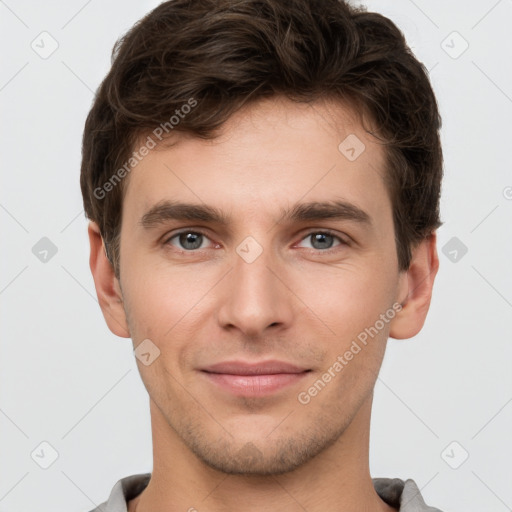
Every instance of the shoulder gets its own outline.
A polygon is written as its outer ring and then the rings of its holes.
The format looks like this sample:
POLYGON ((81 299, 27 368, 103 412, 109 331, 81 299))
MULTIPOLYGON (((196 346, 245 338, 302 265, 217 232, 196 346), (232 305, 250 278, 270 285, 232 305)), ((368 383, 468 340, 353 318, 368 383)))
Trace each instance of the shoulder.
POLYGON ((148 484, 151 477, 151 473, 144 473, 127 476, 117 481, 113 487, 108 499, 108 500, 98 506, 89 512, 128 512, 128 502, 140 494, 148 484))

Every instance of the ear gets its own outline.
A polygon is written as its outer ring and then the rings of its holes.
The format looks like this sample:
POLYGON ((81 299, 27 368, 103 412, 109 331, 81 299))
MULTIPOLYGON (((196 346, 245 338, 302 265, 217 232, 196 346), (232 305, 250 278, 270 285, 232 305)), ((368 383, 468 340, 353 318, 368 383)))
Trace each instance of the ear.
POLYGON ((106 255, 105 249, 98 225, 91 220, 88 227, 88 232, 90 244, 90 258, 89 262, 94 281, 99 304, 106 322, 111 332, 120 337, 129 338, 130 334, 123 304, 122 292, 118 281, 115 276, 113 267, 106 255))
POLYGON ((400 273, 399 294, 399 301, 402 305, 402 309, 394 317, 390 324, 389 336, 396 339, 406 339, 415 336, 422 329, 429 309, 434 281, 439 267, 439 262, 436 244, 437 236, 435 232, 426 238, 413 250, 411 262, 409 269, 400 273))

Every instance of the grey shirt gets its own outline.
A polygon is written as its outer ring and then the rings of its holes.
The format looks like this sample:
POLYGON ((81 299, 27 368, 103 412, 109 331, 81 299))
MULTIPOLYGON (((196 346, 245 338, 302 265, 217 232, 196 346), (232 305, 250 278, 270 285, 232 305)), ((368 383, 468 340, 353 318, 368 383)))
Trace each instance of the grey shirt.
MULTIPOLYGON (((419 490, 415 482, 411 478, 404 481, 397 478, 393 479, 387 478, 374 478, 373 483, 376 491, 383 501, 396 508, 401 512, 443 512, 436 508, 427 506, 422 498, 419 490)), ((119 480, 114 486, 107 501, 103 503, 90 512, 127 512, 127 502, 139 495, 149 483, 151 473, 145 473, 125 477, 119 480)))

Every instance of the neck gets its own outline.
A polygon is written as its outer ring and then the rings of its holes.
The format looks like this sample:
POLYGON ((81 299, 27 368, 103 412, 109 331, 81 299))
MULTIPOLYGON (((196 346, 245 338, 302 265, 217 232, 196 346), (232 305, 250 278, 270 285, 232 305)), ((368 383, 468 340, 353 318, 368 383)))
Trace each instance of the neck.
POLYGON ((384 512, 396 511, 377 496, 369 471, 368 455, 369 445, 369 432, 372 395, 362 406, 354 419, 336 442, 313 459, 289 473, 265 476, 225 474, 207 466, 193 454, 170 427, 154 402, 150 402, 153 439, 153 469, 151 479, 145 490, 129 504, 129 512, 203 512, 222 512, 240 510, 247 512, 258 512, 262 510, 279 510, 285 512, 318 512, 328 510, 344 511, 365 510, 384 512))

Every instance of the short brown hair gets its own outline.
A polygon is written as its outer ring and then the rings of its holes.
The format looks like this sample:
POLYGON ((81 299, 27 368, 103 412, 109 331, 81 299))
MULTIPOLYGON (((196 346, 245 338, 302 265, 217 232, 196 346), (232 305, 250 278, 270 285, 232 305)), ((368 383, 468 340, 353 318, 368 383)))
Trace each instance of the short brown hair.
POLYGON ((80 180, 86 217, 98 223, 107 254, 119 278, 119 250, 124 177, 129 170, 126 166, 138 140, 157 126, 165 127, 166 132, 187 132, 202 138, 214 138, 217 129, 244 104, 277 95, 301 102, 330 98, 348 101, 360 113, 367 113, 375 129, 372 133, 386 146, 386 184, 392 203, 397 252, 400 271, 409 269, 412 248, 440 226, 439 211, 443 159, 439 133, 441 120, 426 68, 412 54, 402 33, 388 18, 338 0, 171 0, 161 4, 138 22, 116 43, 112 52, 112 67, 98 89, 84 128, 80 180), (191 98, 197 106, 174 122, 184 105, 191 105, 191 98))

